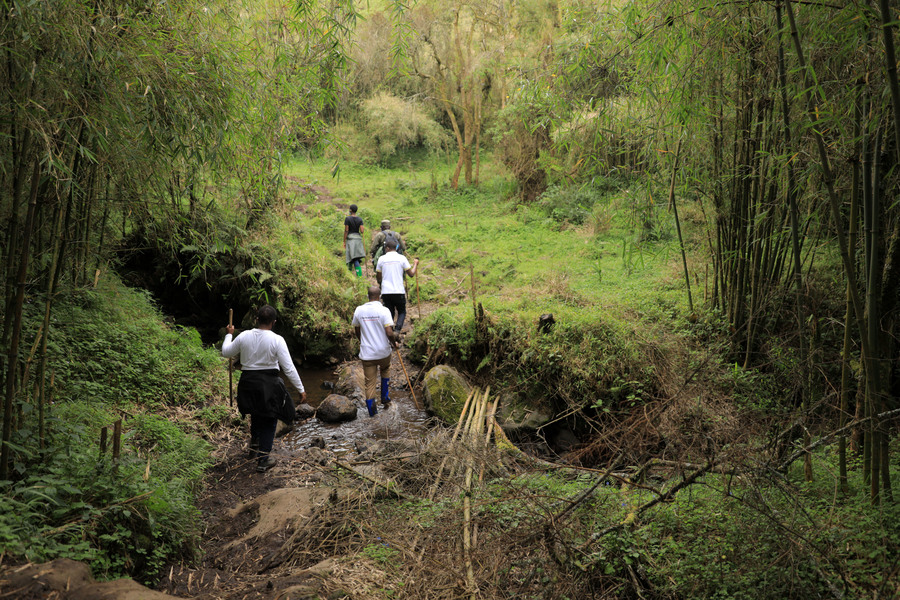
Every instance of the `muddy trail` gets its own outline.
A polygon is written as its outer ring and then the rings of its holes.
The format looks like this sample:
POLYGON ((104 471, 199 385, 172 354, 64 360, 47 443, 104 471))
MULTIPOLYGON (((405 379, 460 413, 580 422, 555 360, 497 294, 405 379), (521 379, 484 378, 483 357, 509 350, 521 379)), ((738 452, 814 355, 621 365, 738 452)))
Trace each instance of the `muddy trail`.
MULTIPOLYGON (((378 540, 360 531, 350 533, 352 539, 341 541, 318 535, 329 528, 327 513, 376 498, 385 475, 373 465, 403 469, 422 447, 429 432, 428 415, 415 405, 422 402, 420 389, 415 391, 416 401, 410 392, 396 351, 392 360, 391 405, 371 418, 361 405, 356 420, 340 424, 324 424, 313 418, 298 422, 287 432, 282 423, 272 452, 278 465, 264 473, 256 473, 255 460, 248 458, 248 432, 237 432, 222 439, 215 466, 208 472, 208 483, 199 503, 203 515, 202 558, 198 565, 172 565, 157 590, 178 597, 230 600, 249 598, 282 599, 351 597, 360 577, 371 578, 371 571, 341 553, 378 540)), ((361 383, 361 370, 353 364, 343 368, 351 385, 361 383)), ((315 405, 329 390, 320 388, 309 395, 315 405)), ((412 381, 419 375, 419 369, 403 360, 412 381)))
MULTIPOLYGON (((371 418, 364 407, 362 369, 358 360, 343 364, 333 372, 300 373, 313 407, 332 391, 356 399, 357 419, 339 424, 325 424, 312 417, 286 427, 280 423, 272 453, 278 464, 267 472, 256 473, 256 461, 248 456, 249 424, 221 431, 199 503, 202 532, 196 559, 169 565, 153 591, 129 579, 95 583, 86 564, 62 559, 43 565, 25 565, 4 574, 5 589, 14 590, 17 598, 160 600, 166 598, 194 598, 204 600, 284 600, 357 598, 455 598, 472 593, 476 582, 461 563, 459 522, 421 524, 420 516, 405 508, 407 501, 445 502, 476 480, 505 477, 523 468, 510 458, 510 443, 503 454, 485 440, 478 459, 451 440, 451 429, 436 423, 424 409, 423 377, 430 364, 414 365, 403 345, 392 355, 390 406, 371 418)), ((536 574, 540 569, 530 544, 520 545, 520 533, 500 530, 500 546, 470 549, 469 561, 477 559, 483 579, 489 581, 507 564, 524 564, 536 574)), ((419 320, 438 307, 419 303, 412 295, 407 308, 406 338, 419 320)), ((323 188, 316 193, 340 206, 323 188)), ((490 430, 476 433, 480 440, 490 439, 490 430)), ((479 528, 466 525, 477 540, 479 528)), ((529 582, 523 592, 534 593, 529 582)))
MULTIPOLYGON (((413 382, 421 371, 406 358, 403 346, 392 357, 391 404, 371 417, 360 401, 356 420, 338 424, 320 423, 314 416, 287 426, 281 422, 272 452, 277 465, 264 473, 256 472, 256 460, 248 457, 249 419, 239 428, 221 430, 212 468, 207 471, 204 489, 198 501, 202 532, 196 560, 169 565, 154 591, 128 579, 95 583, 86 564, 63 559, 48 563, 7 569, 0 580, 1 597, 22 598, 156 600, 172 597, 225 600, 252 599, 373 598, 391 587, 390 575, 372 559, 365 559, 365 549, 382 547, 382 535, 366 526, 364 517, 380 499, 392 502, 404 496, 396 477, 415 478, 417 459, 433 432, 440 434, 421 407, 421 387, 411 392, 402 366, 413 382)), ((362 369, 358 362, 341 365, 330 379, 326 371, 304 379, 309 403, 315 406, 331 392, 361 397, 362 369)))

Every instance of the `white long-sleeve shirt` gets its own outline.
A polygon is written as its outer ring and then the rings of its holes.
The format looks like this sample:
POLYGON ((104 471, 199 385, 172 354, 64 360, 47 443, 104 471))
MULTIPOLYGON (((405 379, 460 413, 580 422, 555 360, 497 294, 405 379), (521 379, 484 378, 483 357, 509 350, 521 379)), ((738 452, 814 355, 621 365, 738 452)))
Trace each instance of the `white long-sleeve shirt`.
POLYGON ((269 330, 259 329, 254 329, 241 332, 232 342, 232 334, 226 334, 222 347, 222 355, 228 359, 240 355, 241 369, 250 371, 256 370, 279 369, 283 372, 294 387, 301 393, 305 392, 302 382, 290 356, 287 345, 283 337, 269 330))

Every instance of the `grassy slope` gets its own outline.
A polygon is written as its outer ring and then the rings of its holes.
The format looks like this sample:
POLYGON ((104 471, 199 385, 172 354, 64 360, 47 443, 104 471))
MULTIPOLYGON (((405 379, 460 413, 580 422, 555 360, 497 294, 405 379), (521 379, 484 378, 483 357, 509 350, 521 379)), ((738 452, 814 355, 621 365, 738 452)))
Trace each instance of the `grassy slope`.
MULTIPOLYGON (((429 337, 429 346, 448 345, 459 364, 467 370, 484 375, 531 402, 575 407, 587 405, 615 407, 626 399, 629 405, 655 395, 660 389, 678 386, 678 368, 671 366, 688 358, 683 336, 669 334, 688 325, 679 254, 671 235, 671 217, 658 206, 651 211, 664 241, 640 242, 630 224, 636 205, 646 205, 648 195, 641 187, 595 193, 596 202, 584 225, 574 226, 548 217, 548 211, 538 206, 516 206, 507 176, 488 159, 483 164, 481 185, 453 191, 442 183, 451 169, 438 158, 391 168, 343 163, 338 178, 331 177, 331 163, 298 160, 289 166, 289 176, 329 190, 332 204, 358 204, 370 236, 382 218, 389 218, 410 247, 409 255, 421 258, 418 293, 422 301, 438 307, 416 334, 429 337), (471 273, 475 274, 476 296, 489 315, 491 339, 480 347, 472 332, 471 273), (551 312, 558 323, 550 335, 535 336, 538 317, 551 312), (648 358, 664 356, 663 362, 648 358)), ((345 213, 309 208, 305 212, 334 220, 331 226, 337 237, 345 213)), ((414 283, 409 283, 411 302, 417 301, 414 283)))
POLYGON ((356 202, 370 232, 377 229, 379 220, 389 217, 411 246, 411 254, 423 259, 420 286, 428 276, 440 278, 433 296, 441 302, 454 289, 469 289, 469 283, 457 284, 473 267, 477 275, 478 297, 498 310, 513 308, 533 317, 549 310, 563 312, 572 305, 593 305, 611 316, 624 318, 652 301, 682 308, 687 302, 675 244, 668 242, 635 250, 633 233, 626 223, 619 222, 610 215, 633 200, 627 191, 607 198, 605 206, 598 207, 601 234, 596 235, 592 223, 576 228, 562 228, 536 207, 518 207, 506 198, 511 190, 503 174, 491 164, 484 165, 481 187, 453 192, 440 185, 440 192, 431 193, 431 177, 445 179, 450 167, 439 162, 405 169, 391 169, 343 163, 339 178, 330 177, 330 163, 296 161, 288 167, 292 175, 325 187, 346 203, 356 202))
MULTIPOLYGON (((56 301, 48 351, 54 382, 52 405, 47 405, 43 448, 39 450, 38 417, 31 405, 25 405, 14 435, 14 480, 0 486, 0 552, 14 561, 41 562, 61 557, 89 562, 96 577, 103 579, 130 575, 141 581, 155 582, 165 564, 195 556, 200 517, 194 503, 213 449, 204 439, 211 430, 231 422, 233 411, 227 407, 224 363, 216 350, 202 347, 197 331, 168 326, 146 294, 124 287, 113 277, 102 277, 97 288, 69 290, 56 301), (114 463, 107 448, 106 454, 99 453, 100 429, 122 419, 122 457, 114 463)), ((44 306, 35 302, 27 307, 25 329, 31 335, 38 330, 44 306)))

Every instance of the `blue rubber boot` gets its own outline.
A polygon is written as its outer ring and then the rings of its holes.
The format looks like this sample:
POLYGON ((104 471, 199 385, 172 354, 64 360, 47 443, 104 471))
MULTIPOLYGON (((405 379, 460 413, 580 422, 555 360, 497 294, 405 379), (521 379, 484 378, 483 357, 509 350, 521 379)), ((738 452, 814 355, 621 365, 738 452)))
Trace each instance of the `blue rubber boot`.
POLYGON ((389 378, 381 378, 381 399, 383 406, 387 406, 390 401, 389 392, 389 378))
POLYGON ((367 399, 366 402, 367 409, 370 417, 374 417, 377 413, 377 407, 374 399, 367 399))

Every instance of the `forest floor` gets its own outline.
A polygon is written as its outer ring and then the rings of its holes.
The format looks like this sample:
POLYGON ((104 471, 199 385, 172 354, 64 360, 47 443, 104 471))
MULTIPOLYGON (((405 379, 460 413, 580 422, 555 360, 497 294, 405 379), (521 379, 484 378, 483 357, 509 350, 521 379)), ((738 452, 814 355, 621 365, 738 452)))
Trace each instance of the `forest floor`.
MULTIPOLYGON (((413 459, 423 440, 398 438, 376 440, 374 434, 355 439, 356 452, 338 454, 320 440, 294 440, 293 444, 285 443, 294 429, 281 426, 272 453, 279 463, 264 474, 256 472, 256 461, 248 457, 246 431, 223 430, 217 440, 216 463, 207 473, 206 485, 198 503, 202 516, 199 560, 170 566, 154 592, 129 579, 95 583, 84 563, 65 560, 10 569, 4 575, 4 594, 15 592, 17 598, 156 600, 175 597, 206 600, 379 598, 392 585, 384 564, 359 552, 380 536, 359 519, 373 501, 385 499, 388 478, 384 474, 386 468, 397 472, 416 467, 413 459)), ((392 403, 369 420, 373 430, 386 419, 397 418, 400 405, 413 403, 402 375, 391 388, 392 403)), ((396 352, 392 366, 395 374, 402 373, 396 352)), ((352 376, 361 381, 361 367, 351 368, 352 376)), ((414 380, 420 371, 409 364, 409 376, 414 380)))
MULTIPOLYGON (((59 599, 94 598, 148 600, 176 597, 206 600, 295 600, 299 599, 460 597, 469 592, 460 564, 460 523, 442 524, 425 539, 415 514, 403 514, 402 499, 433 497, 432 481, 440 478, 446 460, 466 462, 448 452, 439 427, 425 435, 437 444, 412 436, 377 439, 375 435, 357 438, 354 452, 336 454, 324 440, 299 440, 287 445, 284 438, 277 439, 273 452, 279 463, 267 473, 256 473, 254 461, 247 457, 247 432, 225 429, 215 441, 215 466, 208 471, 205 489, 199 501, 202 523, 199 559, 168 566, 155 592, 128 580, 94 584, 79 563, 58 563, 50 568, 22 572, 22 577, 63 582, 54 588, 59 599)), ((411 381, 417 381, 419 370, 402 346, 393 358, 392 407, 371 419, 372 426, 396 416, 402 404, 412 405, 400 357, 411 381)), ((512 553, 525 552, 519 562, 540 573, 541 565, 532 565, 536 539, 524 542, 516 532, 501 543, 510 545, 506 553, 485 547, 481 568, 489 572, 512 562, 512 553)), ((418 305, 411 285, 406 335, 419 319, 439 307, 435 304, 418 305)), ((505 475, 519 469, 510 461, 493 455, 487 459, 488 468, 505 475)), ((347 203, 320 186, 311 186, 318 199, 344 209, 347 203)), ((458 301, 460 284, 451 276, 438 277, 450 287, 440 296, 458 301)), ((526 588, 539 582, 533 575, 522 579, 526 588)), ((422 389, 416 388, 417 404, 423 403, 422 389)), ((431 264, 429 270, 443 272, 441 265, 431 264)), ((375 283, 371 267, 365 276, 375 283)), ((459 495, 460 484, 449 493, 459 495)), ((362 408, 360 419, 369 420, 362 408)))

